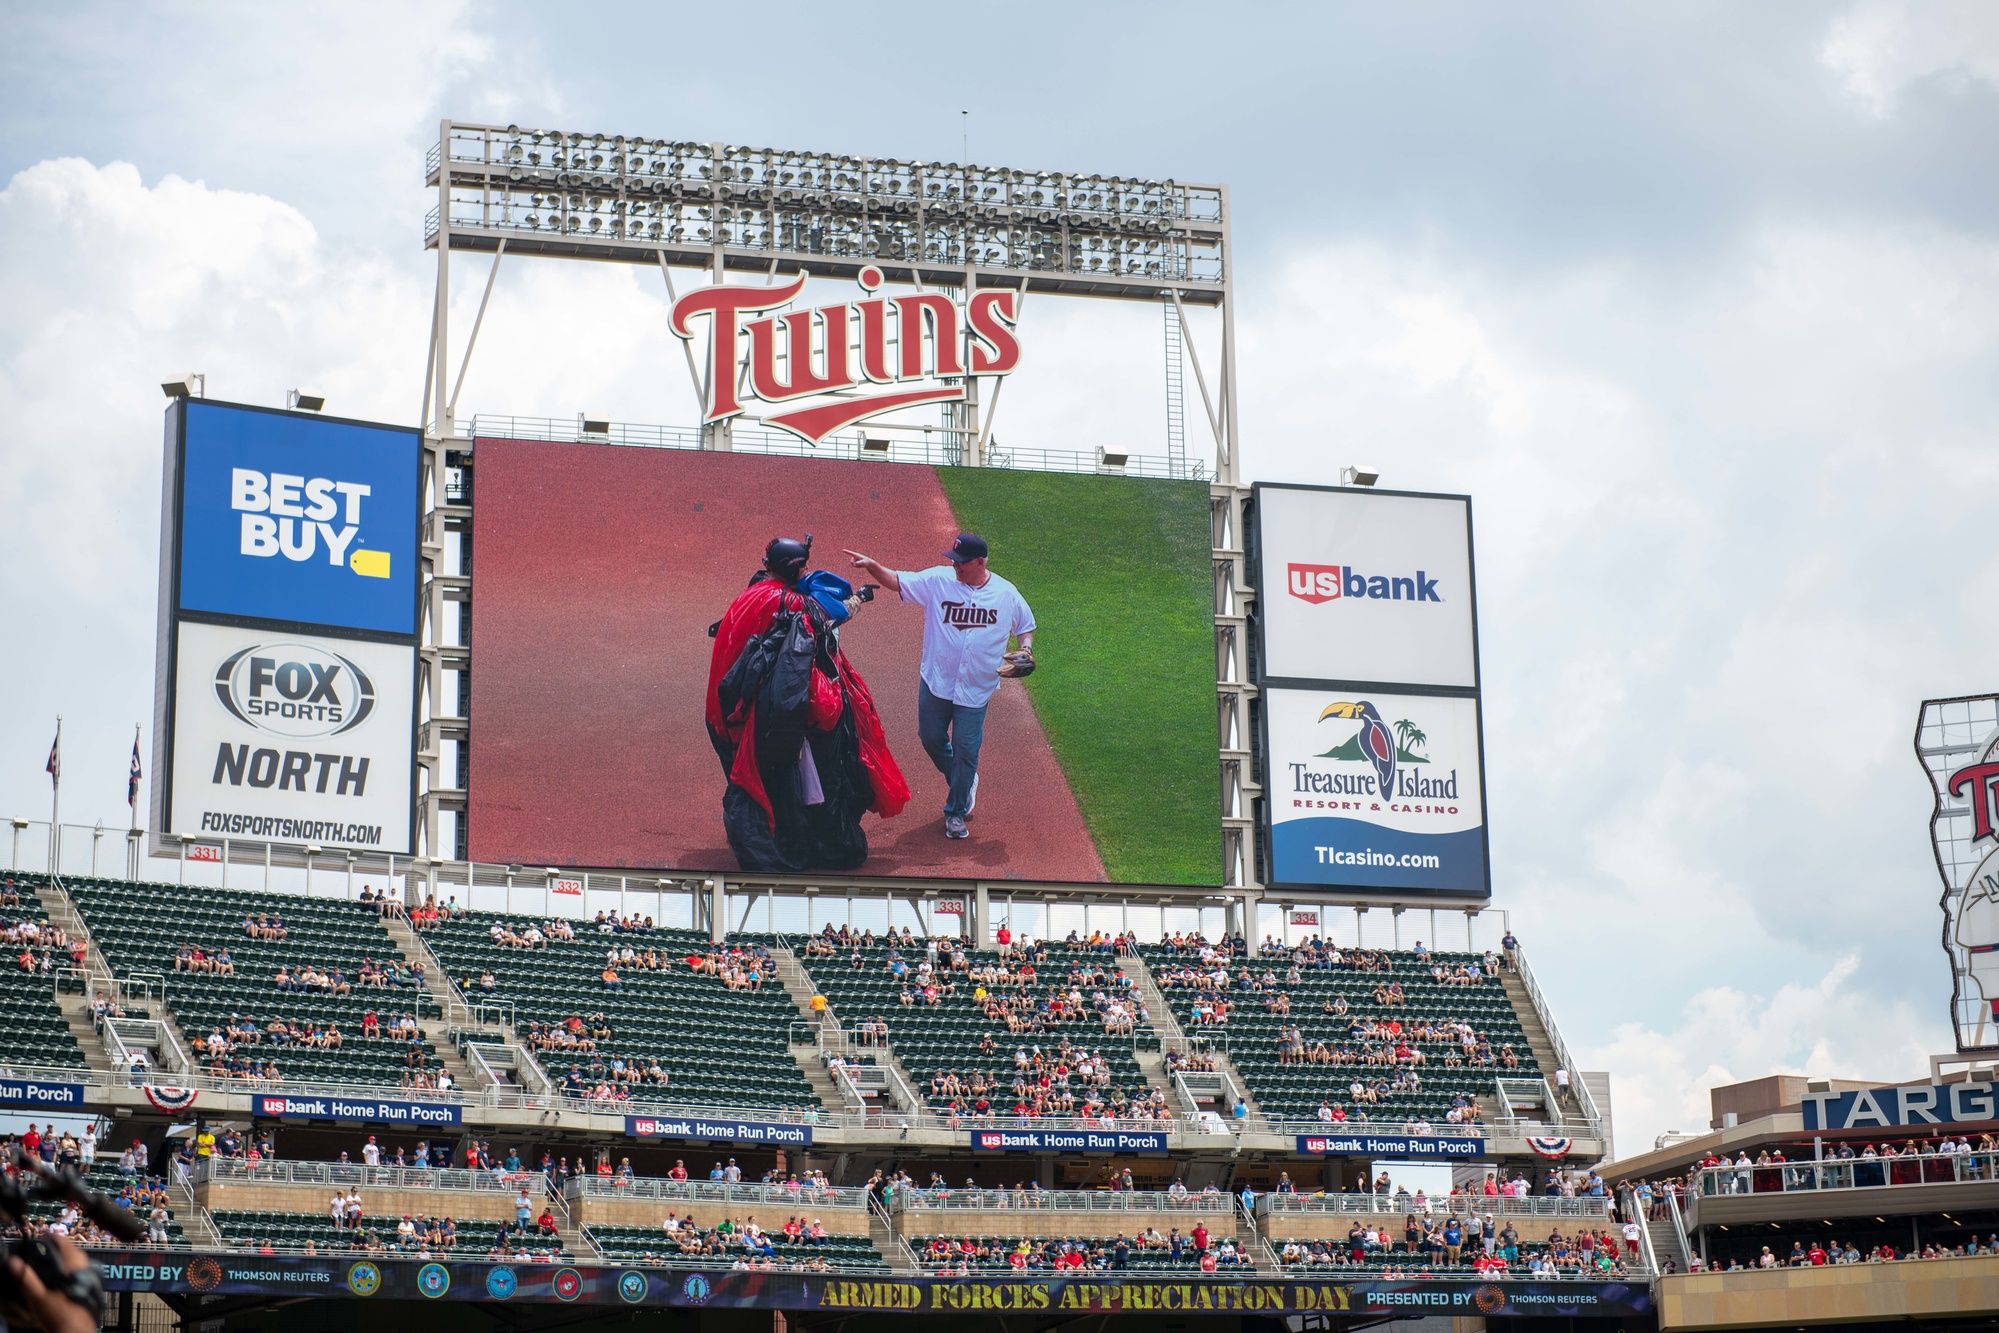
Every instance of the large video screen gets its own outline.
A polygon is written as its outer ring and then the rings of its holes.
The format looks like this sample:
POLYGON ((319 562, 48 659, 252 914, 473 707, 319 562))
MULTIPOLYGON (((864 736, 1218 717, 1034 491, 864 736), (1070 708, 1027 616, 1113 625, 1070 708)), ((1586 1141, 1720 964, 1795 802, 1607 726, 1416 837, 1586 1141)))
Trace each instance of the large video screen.
POLYGON ((1221 873, 1210 542, 1206 487, 1198 483, 486 439, 476 441, 468 849, 473 860, 539 865, 1050 882, 1217 884, 1221 873), (804 582, 754 578, 774 537, 801 540, 813 538, 804 582), (998 674, 1027 639, 1033 672, 998 674), (880 591, 856 603, 819 574, 880 591), (986 565, 965 557, 964 533, 985 542, 986 565))

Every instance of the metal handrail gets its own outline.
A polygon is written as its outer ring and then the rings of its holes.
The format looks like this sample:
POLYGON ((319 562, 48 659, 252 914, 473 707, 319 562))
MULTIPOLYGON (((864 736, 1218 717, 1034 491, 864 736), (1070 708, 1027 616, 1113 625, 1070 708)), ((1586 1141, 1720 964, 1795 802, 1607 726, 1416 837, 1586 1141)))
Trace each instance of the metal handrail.
POLYGON ((1061 1190, 976 1188, 936 1190, 926 1189, 899 1190, 895 1198, 898 1212, 1012 1209, 1040 1212, 1137 1212, 1146 1211, 1209 1214, 1229 1213, 1240 1203, 1234 1195, 1193 1193, 1177 1195, 1165 1191, 1061 1190))
POLYGON ((1683 1216, 1679 1205, 1678 1190, 1669 1183, 1664 1190, 1672 1232, 1676 1242, 1681 1272, 1693 1272, 1693 1255, 1690 1241, 1687 1236, 1683 1216))
POLYGON ((268 1184, 322 1185, 331 1184, 386 1189, 515 1194, 526 1187, 532 1195, 545 1198, 552 1193, 542 1172, 528 1168, 514 1174, 465 1168, 371 1166, 361 1163, 292 1160, 269 1160, 252 1163, 242 1158, 211 1156, 198 1160, 191 1177, 193 1184, 230 1182, 268 1184))
POLYGON ((736 1203, 801 1207, 806 1206, 827 1211, 860 1209, 867 1205, 868 1195, 864 1188, 799 1186, 795 1191, 785 1185, 701 1180, 678 1181, 667 1178, 582 1175, 569 1178, 564 1187, 566 1195, 687 1202, 736 1203))
POLYGON ((1903 1153, 1891 1156, 1815 1159, 1777 1163, 1722 1164, 1693 1172, 1695 1193, 1702 1198, 1765 1194, 1927 1186, 1999 1180, 1999 1151, 1975 1150, 1968 1153, 1903 1153), (1894 1167, 1916 1162, 1918 1179, 1896 1181, 1894 1167), (1949 1179, 1933 1178, 1949 1170, 1949 1179))
MULTIPOLYGON (((1609 1198, 1591 1196, 1569 1197, 1534 1195, 1524 1197, 1457 1194, 1428 1197, 1428 1211, 1464 1214, 1491 1212, 1498 1216, 1607 1218, 1609 1198)), ((1368 1193, 1304 1193, 1270 1192, 1261 1196, 1256 1207, 1263 1213, 1403 1215, 1416 1210, 1411 1197, 1368 1193)))
MULTIPOLYGON (((584 442, 634 447, 700 450, 701 428, 633 423, 610 422, 608 431, 584 435, 579 420, 481 414, 457 424, 460 438, 503 438, 557 442, 584 442)), ((939 465, 959 463, 957 445, 943 438, 892 438, 887 452, 863 448, 863 432, 835 434, 813 447, 790 433, 739 422, 731 435, 737 452, 939 465)), ((1091 473, 1107 470, 1096 451, 1008 448, 989 451, 989 465, 1021 470, 1091 473)), ((1126 463, 1117 469, 1119 475, 1206 480, 1206 465, 1192 458, 1179 465, 1184 471, 1175 473, 1175 462, 1165 457, 1128 453, 1126 463)), ((878 425, 869 428, 878 438, 884 428, 878 425)))
POLYGON ((1517 945, 1512 951, 1512 965, 1521 979, 1544 1030, 1547 1034, 1559 1067, 1568 1073, 1572 1091, 1596 1137, 1601 1138, 1602 1117, 1581 1073, 1570 1055, 1552 1015, 1552 1010, 1543 996, 1527 960, 1524 948, 1517 945))

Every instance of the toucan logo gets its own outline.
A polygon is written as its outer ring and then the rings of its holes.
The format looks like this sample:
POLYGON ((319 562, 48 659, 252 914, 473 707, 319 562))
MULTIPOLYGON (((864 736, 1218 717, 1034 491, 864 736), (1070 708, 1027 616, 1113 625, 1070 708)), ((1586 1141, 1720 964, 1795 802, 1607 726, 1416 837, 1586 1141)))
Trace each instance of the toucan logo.
POLYGON ((343 655, 294 641, 246 646, 224 659, 215 672, 214 687, 221 705, 237 719, 261 731, 296 738, 337 735, 354 729, 373 711, 376 695, 372 681, 358 665, 343 655))
MULTIPOLYGON (((1425 751, 1429 736, 1409 718, 1387 723, 1374 703, 1366 700, 1332 702, 1321 713, 1316 721, 1341 720, 1356 724, 1356 730, 1343 741, 1314 758, 1365 764, 1372 774, 1341 771, 1324 772, 1305 762, 1290 763, 1294 791, 1313 795, 1399 801, 1458 800, 1457 770, 1451 769, 1448 776, 1424 776, 1413 767, 1432 763, 1425 751)), ((1437 813, 1457 813, 1454 806, 1437 813)))
POLYGON ((1428 763, 1422 752, 1428 738, 1411 720, 1403 719, 1393 723, 1393 733, 1373 703, 1362 700, 1353 702, 1343 701, 1328 705, 1317 720, 1323 722, 1330 718, 1350 720, 1359 724, 1355 733, 1344 742, 1318 757, 1366 762, 1375 769, 1379 780, 1378 791, 1385 795, 1394 793, 1394 777, 1398 763, 1428 763))
POLYGON ((1416 570, 1413 577, 1364 574, 1351 566, 1300 563, 1294 562, 1287 565, 1287 591, 1293 596, 1310 603, 1319 604, 1344 598, 1351 599, 1442 602, 1437 579, 1430 579, 1424 570, 1416 570))

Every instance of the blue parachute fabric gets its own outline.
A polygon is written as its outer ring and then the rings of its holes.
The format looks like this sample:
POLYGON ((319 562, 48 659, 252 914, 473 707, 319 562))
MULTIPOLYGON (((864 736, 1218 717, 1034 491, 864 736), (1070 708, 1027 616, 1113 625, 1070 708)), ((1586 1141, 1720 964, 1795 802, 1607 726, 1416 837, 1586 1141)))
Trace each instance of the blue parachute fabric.
POLYGON ((841 624, 851 616, 845 602, 855 591, 848 581, 829 571, 815 570, 801 577, 796 585, 799 591, 812 598, 826 613, 834 625, 841 624))

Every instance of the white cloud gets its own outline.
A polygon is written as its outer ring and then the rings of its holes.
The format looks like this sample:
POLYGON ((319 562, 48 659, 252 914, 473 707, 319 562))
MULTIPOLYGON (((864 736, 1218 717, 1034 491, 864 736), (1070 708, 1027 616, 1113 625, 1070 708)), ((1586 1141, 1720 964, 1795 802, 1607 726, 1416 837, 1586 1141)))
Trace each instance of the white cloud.
POLYGON ((148 187, 133 166, 60 159, 20 172, 0 193, 0 288, 9 294, 8 318, 0 326, 0 500, 0 590, 17 636, 0 660, 0 756, 6 756, 0 793, 9 814, 45 808, 39 760, 56 712, 65 712, 66 766, 74 814, 88 818, 117 809, 131 722, 150 717, 163 399, 160 381, 199 369, 217 398, 277 405, 292 386, 324 394, 336 411, 408 420, 417 395, 427 308, 415 283, 365 255, 331 254, 305 216, 278 201, 167 177, 148 187))
POLYGON ((1906 999, 1882 999, 1853 986, 1860 958, 1850 953, 1839 958, 1816 980, 1784 984, 1773 993, 1760 994, 1729 986, 1709 987, 1690 997, 1671 1026, 1635 1021, 1619 1024, 1606 1040, 1576 1053, 1584 1067, 1613 1070, 1613 1119, 1620 1157, 1649 1151, 1658 1135, 1670 1131, 1703 1132, 1712 1116, 1708 1093, 1714 1087, 1779 1073, 1822 1078, 1882 1078, 1884 1068, 1904 1077, 1921 1072, 1941 1033, 1941 1021, 1916 1013, 1906 999))
POLYGON ((1843 91, 1870 115, 1880 120, 1892 114, 1900 94, 1911 84, 1940 75, 1999 84, 1999 10, 1981 0, 1929 0, 1921 5, 1904 0, 1869 0, 1848 10, 1829 25, 1820 50, 1820 62, 1839 78, 1843 91))
POLYGON ((1693 275, 1667 266, 1592 265, 1523 277, 1421 248, 1362 242, 1315 249, 1245 299, 1245 373, 1255 474, 1318 480, 1349 460, 1378 463, 1387 485, 1471 491, 1476 507, 1496 889, 1530 948, 1568 1038, 1638 1085, 1627 1104, 1648 1137, 1687 1113, 1647 1089, 1662 1058, 1682 1091, 1838 1055, 1848 1071, 1912 1077, 1926 1042, 1944 1042, 1948 974, 1936 942, 1936 884, 1926 833, 1930 793, 1908 745, 1919 698, 1988 686, 1999 633, 1974 606, 1999 569, 1984 537, 1983 499, 1999 475, 1982 430, 1992 395, 1982 367, 1999 354, 1999 248, 1980 238, 1907 227, 1840 228, 1795 221, 1765 224, 1693 275), (1659 1011, 1691 991, 1761 1035, 1720 1045, 1710 1018, 1673 1025, 1659 1011), (1793 1005, 1799 987, 1837 989, 1836 1004, 1793 1005), (1730 990, 1748 975, 1775 998, 1755 1001, 1730 990), (1644 1023, 1612 1042, 1610 1031, 1635 1013, 1644 1023))
MULTIPOLYGON (((1900 1078, 1946 1035, 1925 785, 1907 742, 1918 698, 1988 687, 1999 642, 1987 605, 1999 570, 1989 539, 1991 366, 1999 356, 1999 246, 1921 223, 1762 217, 1697 253, 1603 250, 1581 261, 1469 251, 1446 224, 1418 236, 1376 222, 1399 208, 1357 193, 1339 224, 1271 261, 1244 240, 1240 377, 1251 475, 1321 481, 1349 461, 1380 466, 1388 484, 1476 495, 1497 881, 1573 1046, 1615 1073, 1626 1145, 1704 1120, 1706 1084, 1788 1068, 1900 1078)), ((121 87, 256 193, 67 157, 38 163, 0 190, 0 420, 0 586, 18 634, 0 658, 0 814, 46 808, 40 765, 54 711, 65 712, 72 813, 118 813, 130 723, 150 716, 161 378, 198 368, 219 397, 274 404, 294 385, 323 393, 339 413, 409 422, 417 399, 430 285, 416 246, 419 165, 441 107, 504 121, 569 113, 641 123, 659 110, 573 84, 590 102, 564 108, 532 34, 497 43, 475 11, 452 6, 320 14, 311 31, 245 10, 181 36, 211 51, 201 62, 134 55, 155 33, 98 16, 66 31, 80 85, 121 87)), ((690 422, 686 376, 653 271, 508 259, 461 409, 690 422)), ((1026 304, 1027 361, 1004 396, 997 434, 1012 448, 1158 447, 1158 310, 1035 298, 1026 304)), ((1869 115, 1887 116, 1924 81, 1999 81, 1991 8, 1860 4, 1823 33, 1822 66, 1869 115)), ((463 349, 485 262, 454 264, 453 342, 463 349)), ((1190 375, 1188 446, 1209 452, 1190 375)), ((1197 314, 1208 373, 1216 374, 1212 318, 1197 314)), ((114 138, 159 132, 128 111, 114 138)))

